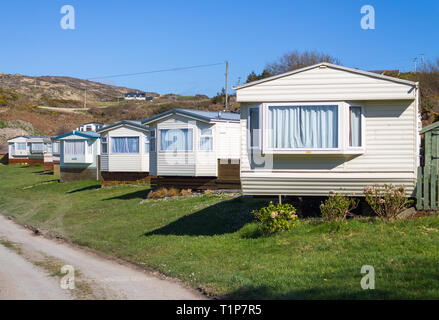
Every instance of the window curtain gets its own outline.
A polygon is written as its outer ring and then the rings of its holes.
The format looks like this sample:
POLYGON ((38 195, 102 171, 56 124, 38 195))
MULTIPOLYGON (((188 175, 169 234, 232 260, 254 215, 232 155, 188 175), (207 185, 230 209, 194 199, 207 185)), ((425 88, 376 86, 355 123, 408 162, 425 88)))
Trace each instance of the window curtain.
POLYGON ((111 137, 112 141, 111 146, 112 153, 139 153, 139 138, 137 137, 111 137))
POLYGON ((259 147, 259 128, 260 130, 259 123, 259 108, 250 108, 249 111, 249 117, 250 125, 249 123, 250 135, 250 147, 259 147))
POLYGON ((70 155, 84 155, 85 153, 85 145, 84 141, 64 141, 64 150, 65 154, 70 155))
POLYGON ((43 151, 44 149, 44 144, 42 143, 32 143, 31 148, 32 146, 32 150, 39 151, 43 151))
POLYGON ((59 153, 59 142, 55 142, 54 144, 53 142, 53 153, 59 153))
POLYGON ((161 151, 193 151, 193 135, 192 130, 188 129, 164 129, 160 131, 160 141, 161 151))
POLYGON ((213 144, 212 137, 201 137, 200 140, 200 150, 203 151, 212 151, 213 149, 213 144))
POLYGON ((353 147, 361 147, 361 107, 350 107, 350 146, 353 147))
POLYGON ((269 148, 278 149, 303 149, 338 148, 338 106, 273 106, 269 108, 268 130, 269 128, 269 148))
POLYGON ((26 145, 25 141, 24 143, 19 143, 21 142, 17 143, 16 144, 16 150, 26 150, 26 145))
POLYGON ((213 144, 212 129, 208 128, 206 128, 200 130, 200 151, 212 151, 213 149, 213 144))

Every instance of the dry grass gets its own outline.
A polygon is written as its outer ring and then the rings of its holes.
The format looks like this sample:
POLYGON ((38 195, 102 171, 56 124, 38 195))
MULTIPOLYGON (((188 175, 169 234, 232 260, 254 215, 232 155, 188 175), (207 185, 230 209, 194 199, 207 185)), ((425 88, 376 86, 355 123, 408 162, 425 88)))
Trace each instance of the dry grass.
POLYGON ((187 196, 192 194, 192 189, 183 189, 180 191, 180 195, 183 196, 187 196))
POLYGON ((180 191, 178 189, 174 188, 170 188, 168 191, 167 196, 172 197, 178 196, 180 193, 180 191))
POLYGON ((168 193, 168 190, 165 188, 161 188, 150 192, 149 197, 151 199, 160 199, 166 197, 168 193))

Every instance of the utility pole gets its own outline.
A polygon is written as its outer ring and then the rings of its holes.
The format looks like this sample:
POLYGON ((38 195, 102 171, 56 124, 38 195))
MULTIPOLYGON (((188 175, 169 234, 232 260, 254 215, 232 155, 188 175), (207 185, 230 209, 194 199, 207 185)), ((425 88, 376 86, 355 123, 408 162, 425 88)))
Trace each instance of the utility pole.
POLYGON ((416 74, 417 70, 417 57, 415 57, 414 60, 414 71, 416 74))
POLYGON ((422 63, 422 72, 426 71, 425 70, 424 58, 424 54, 420 54, 422 63))
POLYGON ((225 83, 225 111, 229 110, 228 109, 228 61, 226 61, 226 66, 225 83))

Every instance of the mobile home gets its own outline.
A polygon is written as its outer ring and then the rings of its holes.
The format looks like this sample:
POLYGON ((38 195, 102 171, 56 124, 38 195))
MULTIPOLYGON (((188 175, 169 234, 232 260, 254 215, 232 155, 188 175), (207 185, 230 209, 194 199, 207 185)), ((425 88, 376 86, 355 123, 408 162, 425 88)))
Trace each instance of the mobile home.
POLYGON ((148 126, 142 125, 140 121, 119 121, 103 127, 98 132, 101 137, 101 148, 100 165, 102 185, 110 185, 118 183, 125 183, 144 182, 149 183, 149 154, 150 146, 148 126))
POLYGON ((44 158, 45 142, 47 142, 47 137, 39 136, 20 136, 8 140, 8 150, 9 156, 8 162, 12 164, 13 163, 18 163, 29 164, 30 167, 36 164, 44 165, 44 158))
POLYGON ((83 180, 87 179, 100 180, 99 162, 100 146, 99 139, 100 135, 94 132, 82 131, 75 131, 56 137, 55 140, 60 142, 60 182, 83 180))
POLYGON ((150 158, 149 167, 151 178, 151 183, 159 186, 196 189, 240 189, 239 175, 240 143, 240 116, 236 113, 203 111, 187 109, 174 109, 148 119, 141 120, 143 124, 149 126, 150 132, 150 158))
POLYGON ((236 87, 237 99, 241 106, 241 180, 243 192, 250 195, 275 195, 326 196, 331 190, 361 196, 365 186, 377 184, 406 185, 407 195, 412 195, 415 188, 419 161, 419 136, 420 120, 418 116, 418 83, 327 63, 322 63, 275 76, 236 87))

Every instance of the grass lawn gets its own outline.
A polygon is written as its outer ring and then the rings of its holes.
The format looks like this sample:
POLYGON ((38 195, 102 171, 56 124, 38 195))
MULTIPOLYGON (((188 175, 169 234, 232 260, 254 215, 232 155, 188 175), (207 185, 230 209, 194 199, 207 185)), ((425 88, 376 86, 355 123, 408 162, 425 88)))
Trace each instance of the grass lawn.
POLYGON ((249 212, 266 204, 268 200, 213 195, 167 200, 143 201, 147 192, 147 187, 125 186, 104 189, 95 181, 59 183, 54 176, 42 173, 42 168, 29 168, 18 165, 0 166, 0 213, 14 217, 18 220, 61 235, 70 241, 158 270, 164 274, 181 279, 194 287, 201 287, 211 294, 229 298, 288 299, 439 299, 439 216, 433 216, 387 224, 371 218, 350 220, 343 231, 334 233, 332 225, 317 219, 304 219, 294 231, 266 237, 257 237, 256 227, 249 212), (363 264, 375 267, 375 290, 363 290, 359 284, 363 275, 360 271, 363 264))

